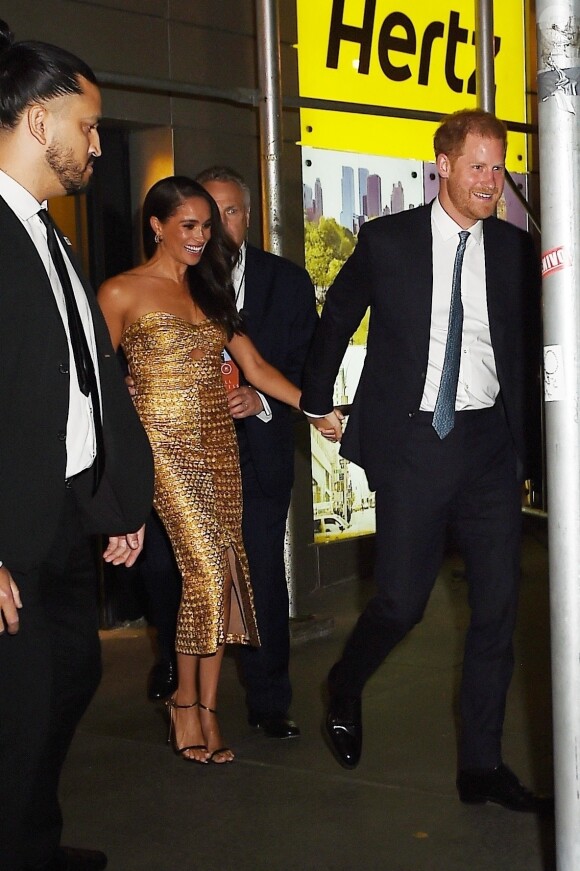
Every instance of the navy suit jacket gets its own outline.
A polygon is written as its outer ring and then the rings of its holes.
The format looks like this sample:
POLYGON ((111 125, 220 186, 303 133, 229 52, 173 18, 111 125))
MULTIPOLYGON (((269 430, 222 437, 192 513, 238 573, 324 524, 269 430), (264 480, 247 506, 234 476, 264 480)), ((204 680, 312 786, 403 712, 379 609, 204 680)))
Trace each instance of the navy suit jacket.
MULTIPOLYGON (((333 406, 333 385, 348 342, 370 305, 367 355, 342 442, 341 454, 364 468, 372 490, 389 478, 389 470, 395 463, 413 417, 419 410, 428 364, 433 279, 431 213, 430 205, 368 222, 361 227, 356 248, 328 292, 319 327, 304 371, 302 406, 308 412, 324 414, 333 406)), ((490 331, 500 387, 500 396, 519 460, 517 474, 522 475, 525 453, 525 430, 530 394, 539 359, 539 265, 530 235, 512 225, 492 217, 484 220, 485 268, 490 331)))
MULTIPOLYGON (((65 331, 47 274, 30 236, 4 200, 0 197, 0 416, 0 557, 11 571, 24 572, 44 561, 54 536, 65 491, 66 441, 69 394, 69 354, 65 331)), ((68 244, 62 242, 85 288, 93 319, 97 349, 103 412, 103 432, 105 444, 105 467, 101 485, 93 497, 90 476, 80 476, 75 485, 85 513, 87 531, 120 534, 138 530, 150 511, 153 488, 153 465, 149 444, 130 400, 106 325, 89 284, 85 281, 68 244)))
MULTIPOLYGON (((248 335, 266 361, 277 368, 293 383, 300 387, 303 367, 317 322, 314 288, 306 270, 286 259, 248 244, 246 254, 245 293, 243 311, 248 335)), ((267 399, 272 411, 272 420, 265 423, 254 416, 242 419, 252 458, 261 488, 268 494, 275 495, 283 490, 287 492, 292 488, 294 468, 294 447, 291 408, 268 395, 267 399)))

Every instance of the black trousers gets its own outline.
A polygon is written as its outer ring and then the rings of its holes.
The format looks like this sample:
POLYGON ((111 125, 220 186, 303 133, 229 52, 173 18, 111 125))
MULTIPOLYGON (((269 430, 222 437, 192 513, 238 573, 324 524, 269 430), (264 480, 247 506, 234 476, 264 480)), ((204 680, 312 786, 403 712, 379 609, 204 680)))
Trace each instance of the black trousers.
POLYGON ((42 868, 51 862, 60 842, 62 818, 57 795, 61 770, 75 730, 99 683, 101 670, 96 589, 96 565, 92 543, 80 526, 79 507, 72 490, 67 489, 61 516, 52 548, 44 563, 26 574, 13 574, 24 604, 20 612, 20 631, 14 636, 0 635, 0 660, 2 667, 0 686, 0 866, 4 871, 42 868))
POLYGON ((489 768, 501 763, 501 740, 507 692, 513 669, 512 639, 515 623, 518 597, 521 520, 520 488, 516 475, 516 456, 501 406, 487 410, 457 413, 455 427, 445 440, 440 440, 431 426, 432 414, 420 413, 410 422, 408 439, 392 476, 376 493, 376 593, 362 613, 338 663, 332 669, 329 680, 330 690, 337 695, 360 696, 366 682, 395 646, 422 617, 443 558, 446 528, 450 525, 465 562, 471 617, 465 643, 460 700, 459 768, 489 768))
POLYGON ((152 511, 147 523, 143 552, 137 565, 140 578, 144 586, 148 607, 147 618, 157 630, 157 651, 159 659, 168 663, 175 660, 175 647, 176 623, 182 592, 181 576, 166 532, 156 512, 152 511))
POLYGON ((248 451, 244 449, 243 440, 239 439, 242 476, 243 510, 242 532, 248 559, 261 647, 239 646, 238 654, 246 696, 246 705, 251 715, 257 716, 286 715, 291 704, 292 694, 289 672, 289 605, 284 556, 284 545, 287 517, 290 501, 290 490, 283 491, 274 496, 264 493, 257 478, 254 466, 248 451))

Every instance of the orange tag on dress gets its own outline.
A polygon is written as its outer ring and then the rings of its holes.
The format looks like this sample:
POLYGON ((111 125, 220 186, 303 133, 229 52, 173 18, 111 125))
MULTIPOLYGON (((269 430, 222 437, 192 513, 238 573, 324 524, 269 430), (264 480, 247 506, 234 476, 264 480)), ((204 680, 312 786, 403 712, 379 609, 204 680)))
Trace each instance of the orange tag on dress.
POLYGON ((230 356, 224 351, 222 354, 221 373, 227 393, 228 392, 240 386, 239 368, 230 356))

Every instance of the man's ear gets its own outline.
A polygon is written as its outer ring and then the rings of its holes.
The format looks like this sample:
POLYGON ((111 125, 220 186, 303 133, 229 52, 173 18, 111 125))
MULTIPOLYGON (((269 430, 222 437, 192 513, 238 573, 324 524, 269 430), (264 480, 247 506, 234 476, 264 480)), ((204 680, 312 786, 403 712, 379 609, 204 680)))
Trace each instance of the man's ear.
POLYGON ((250 207, 248 207, 246 211, 246 227, 247 231, 249 229, 250 221, 250 207))
POLYGON ((33 104, 27 111, 28 128, 32 136, 44 147, 47 143, 47 112, 46 107, 40 104, 33 104))
POLYGON ((444 178, 448 178, 450 169, 450 159, 446 154, 440 153, 436 159, 436 164, 438 172, 440 177, 444 178))

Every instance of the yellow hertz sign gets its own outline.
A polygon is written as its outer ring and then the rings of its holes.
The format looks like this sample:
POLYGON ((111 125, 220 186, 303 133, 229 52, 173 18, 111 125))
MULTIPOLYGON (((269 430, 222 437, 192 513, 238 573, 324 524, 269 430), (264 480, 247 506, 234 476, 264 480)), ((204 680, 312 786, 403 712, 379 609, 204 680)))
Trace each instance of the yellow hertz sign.
MULTIPOLYGON (((476 105, 475 66, 475 0, 304 0, 297 0, 300 95, 304 97, 445 114, 476 105)), ((313 109, 301 109, 301 145, 425 160, 433 158, 432 139, 436 123, 313 109)), ((526 122, 525 37, 523 0, 499 0, 494 5, 496 112, 504 120, 526 122)), ((510 133, 507 165, 514 171, 524 172, 527 168, 525 134, 510 133)))

